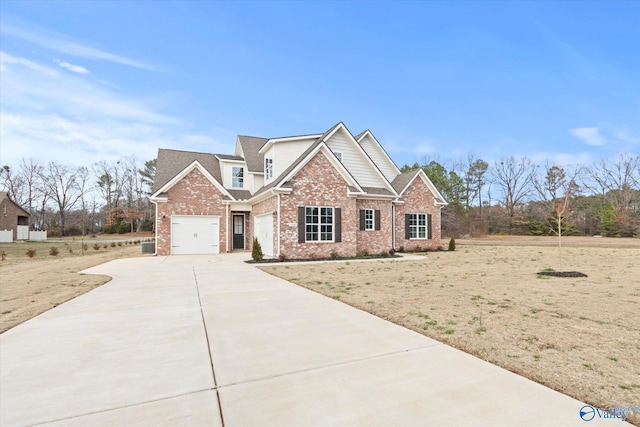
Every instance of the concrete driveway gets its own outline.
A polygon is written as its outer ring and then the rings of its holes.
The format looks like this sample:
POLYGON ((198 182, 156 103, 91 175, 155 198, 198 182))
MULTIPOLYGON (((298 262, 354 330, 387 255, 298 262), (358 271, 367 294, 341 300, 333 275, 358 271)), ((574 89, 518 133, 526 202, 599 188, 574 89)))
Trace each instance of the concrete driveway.
MULTIPOLYGON (((118 260, 87 270, 87 274, 109 274, 114 280, 0 335, 0 421, 2 425, 77 425, 312 426, 502 426, 585 425, 580 416, 582 403, 419 334, 271 276, 243 262, 250 255, 152 257, 118 260)), ((589 425, 611 425, 611 419, 599 419, 597 412, 589 425)), ((589 406, 583 416, 590 417, 589 406)))

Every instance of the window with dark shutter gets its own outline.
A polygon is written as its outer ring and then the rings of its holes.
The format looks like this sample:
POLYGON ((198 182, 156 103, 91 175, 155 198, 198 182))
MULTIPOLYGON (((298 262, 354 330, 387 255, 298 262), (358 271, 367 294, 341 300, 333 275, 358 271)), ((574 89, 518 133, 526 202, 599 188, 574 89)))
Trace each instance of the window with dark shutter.
POLYGON ((432 216, 433 215, 429 214, 427 216, 427 237, 428 239, 432 239, 432 216))
POLYGON ((410 228, 411 214, 405 214, 405 239, 410 239, 411 228, 410 230, 410 228))
POLYGON ((381 215, 381 211, 379 210, 375 210, 375 216, 374 214, 375 222, 375 230, 381 230, 381 218, 380 220, 381 215))
POLYGON ((360 224, 359 228, 361 231, 365 230, 365 213, 366 213, 364 209, 362 209, 359 211, 360 217, 360 224))
POLYGON ((305 207, 298 207, 298 243, 304 243, 305 241, 305 207))
POLYGON ((341 208, 335 208, 335 231, 334 242, 339 243, 341 242, 341 208))

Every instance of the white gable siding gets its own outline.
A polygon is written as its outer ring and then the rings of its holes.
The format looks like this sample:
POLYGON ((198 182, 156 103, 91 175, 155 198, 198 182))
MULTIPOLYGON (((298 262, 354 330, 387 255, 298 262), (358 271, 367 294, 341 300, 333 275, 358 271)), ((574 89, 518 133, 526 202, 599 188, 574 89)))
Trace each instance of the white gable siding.
POLYGON ((280 176, 284 170, 286 170, 291 164, 295 162, 298 158, 317 138, 305 140, 280 142, 275 144, 273 149, 274 157, 273 155, 274 167, 274 178, 280 176))
POLYGON ((244 187, 241 189, 251 190, 251 186, 253 185, 253 180, 249 176, 247 169, 246 163, 234 162, 228 162, 221 160, 220 163, 223 182, 223 186, 228 189, 240 189, 232 187, 232 175, 233 167, 244 167, 244 187))
POLYGON ((360 144, 364 150, 369 156, 387 179, 391 183, 398 174, 393 164, 390 163, 387 157, 376 142, 374 141, 367 135, 364 139, 361 140, 360 144))
POLYGON ((384 187, 383 182, 371 164, 358 149, 355 145, 356 143, 352 140, 339 129, 327 142, 328 147, 334 152, 338 151, 343 153, 343 158, 342 162, 347 169, 361 186, 368 187, 384 187))

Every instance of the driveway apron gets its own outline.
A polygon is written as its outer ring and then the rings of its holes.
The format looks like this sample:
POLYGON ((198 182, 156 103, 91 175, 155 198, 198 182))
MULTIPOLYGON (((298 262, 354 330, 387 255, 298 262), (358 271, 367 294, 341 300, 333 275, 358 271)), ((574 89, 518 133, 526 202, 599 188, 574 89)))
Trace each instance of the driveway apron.
MULTIPOLYGON (((0 425, 142 425, 243 426, 441 426, 584 425, 579 412, 585 404, 419 334, 270 275, 245 263, 248 253, 210 256, 148 257, 113 261, 84 271, 88 274, 109 274, 113 281, 9 330, 0 336, 0 425)), ((611 420, 595 418, 589 425, 610 425, 611 420)))

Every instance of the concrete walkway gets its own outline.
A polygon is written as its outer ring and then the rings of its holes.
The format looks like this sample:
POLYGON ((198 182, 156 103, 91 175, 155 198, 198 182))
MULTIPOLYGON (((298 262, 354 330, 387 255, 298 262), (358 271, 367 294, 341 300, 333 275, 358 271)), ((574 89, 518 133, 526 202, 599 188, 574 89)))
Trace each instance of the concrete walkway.
MULTIPOLYGON (((279 426, 584 426, 579 413, 584 404, 426 337, 274 277, 242 262, 250 256, 244 255, 153 257, 118 260, 85 271, 114 277, 111 282, 12 329, 0 335, 0 425, 106 425, 279 426)), ((596 417, 588 425, 625 425, 596 417)))

